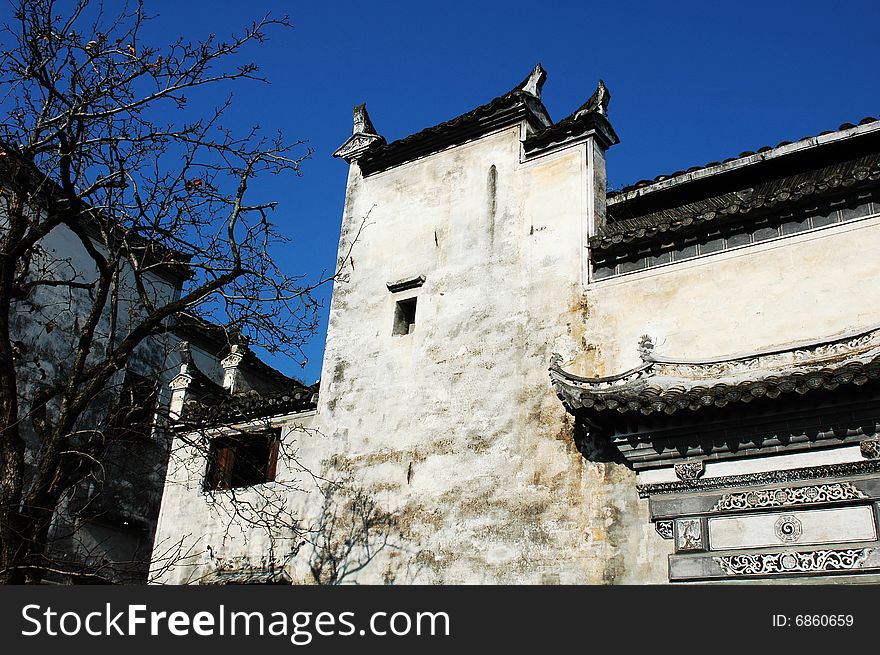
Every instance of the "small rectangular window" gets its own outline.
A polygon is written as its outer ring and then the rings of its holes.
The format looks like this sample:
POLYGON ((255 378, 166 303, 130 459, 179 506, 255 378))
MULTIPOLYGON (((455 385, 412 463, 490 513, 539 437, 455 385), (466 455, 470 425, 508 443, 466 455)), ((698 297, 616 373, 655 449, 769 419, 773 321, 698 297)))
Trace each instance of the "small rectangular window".
POLYGON ((396 301, 393 331, 392 335, 404 335, 411 334, 415 328, 416 306, 416 298, 396 301))
POLYGON ((208 464, 205 481, 205 490, 217 490, 248 487, 275 480, 280 436, 280 429, 268 434, 262 434, 220 437, 211 440, 208 455, 208 464))

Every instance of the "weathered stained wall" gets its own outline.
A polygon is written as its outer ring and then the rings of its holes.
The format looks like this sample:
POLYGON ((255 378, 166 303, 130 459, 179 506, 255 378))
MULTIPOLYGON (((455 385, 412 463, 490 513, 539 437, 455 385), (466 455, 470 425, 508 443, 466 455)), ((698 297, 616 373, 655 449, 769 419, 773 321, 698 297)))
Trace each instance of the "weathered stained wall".
MULTIPOLYGON (((869 254, 880 243, 880 217, 873 217, 615 278, 590 281, 586 240, 604 220, 604 152, 588 139, 523 162, 519 125, 364 178, 356 163, 350 168, 339 252, 346 276, 334 289, 317 414, 276 418, 290 454, 278 482, 235 493, 262 506, 273 496, 307 527, 321 507, 309 471, 331 480, 350 475, 382 506, 401 520, 391 543, 373 563, 347 581, 414 583, 665 583, 671 543, 656 534, 635 487, 635 475, 623 465, 587 462, 573 446, 571 421, 551 389, 547 369, 552 352, 561 354, 565 370, 588 376, 614 375, 641 363, 636 346, 644 333, 655 339, 657 355, 686 359, 722 357, 831 336, 880 323, 880 267, 869 254), (417 300, 415 327, 411 334, 392 335, 397 300, 417 300), (425 284, 392 294, 386 283, 421 277, 425 284)), ((184 449, 167 480, 156 548, 181 538, 192 558, 158 576, 164 582, 197 582, 234 557, 256 567, 270 559, 285 566, 295 582, 309 581, 308 554, 296 539, 229 518, 232 493, 204 493, 205 456, 184 449)))
POLYGON ((594 148, 595 171, 590 170, 589 141, 521 163, 519 126, 364 178, 355 164, 351 166, 339 253, 353 252, 347 282, 336 284, 332 303, 317 423, 326 435, 321 463, 353 468, 379 501, 402 515, 403 545, 358 577, 362 581, 465 583, 592 583, 664 581, 668 545, 650 527, 645 505, 635 494, 633 474, 621 466, 586 463, 572 444, 571 423, 550 387, 547 369, 552 351, 593 371, 604 366, 592 298, 583 295, 586 232, 605 198, 590 198, 591 188, 605 189, 602 149, 594 148), (416 328, 411 335, 392 336, 395 301, 417 296, 416 328), (385 283, 421 275, 427 280, 420 288, 392 295, 385 283))

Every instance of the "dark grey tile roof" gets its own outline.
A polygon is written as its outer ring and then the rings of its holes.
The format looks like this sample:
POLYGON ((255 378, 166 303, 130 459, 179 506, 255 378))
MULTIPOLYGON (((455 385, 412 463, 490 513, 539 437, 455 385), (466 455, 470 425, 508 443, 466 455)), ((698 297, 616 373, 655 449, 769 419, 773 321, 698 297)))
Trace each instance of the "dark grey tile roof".
POLYGON ((832 390, 845 385, 861 385, 880 378, 880 355, 867 362, 853 362, 837 367, 833 366, 807 372, 793 372, 782 375, 774 375, 736 382, 687 386, 681 385, 666 387, 645 382, 624 385, 606 392, 572 388, 559 393, 565 396, 564 402, 575 410, 581 409, 593 412, 635 413, 645 415, 656 413, 672 414, 682 410, 694 411, 710 407, 724 407, 730 404, 750 402, 761 397, 775 398, 782 394, 794 393, 803 394, 819 389, 832 390))
POLYGON ((456 127, 464 123, 472 121, 482 116, 489 115, 512 102, 518 101, 523 95, 530 95, 524 89, 531 75, 531 73, 512 89, 504 94, 495 98, 490 101, 456 117, 389 143, 375 147, 372 152, 380 155, 413 143, 424 140, 456 127))
POLYGON ((590 246, 597 250, 610 249, 617 245, 650 240, 660 235, 694 229, 703 224, 712 223, 721 224, 736 217, 781 205, 794 203, 841 189, 857 186, 866 181, 880 181, 880 152, 774 179, 749 187, 698 199, 658 211, 626 218, 626 203, 621 203, 609 209, 610 222, 603 227, 590 240, 590 246))
MULTIPOLYGON (((832 134, 834 130, 826 130, 817 135, 806 136, 794 141, 783 141, 774 146, 763 146, 754 151, 746 151, 741 153, 736 157, 732 157, 719 161, 713 161, 701 166, 696 166, 666 174, 660 174, 651 179, 643 179, 619 189, 608 193, 608 197, 611 198, 641 188, 679 176, 713 167, 765 152, 794 143, 807 141, 816 137, 832 134)), ((859 121, 858 125, 863 125, 879 121, 874 117, 865 117, 859 121)), ((843 131, 857 126, 851 123, 844 123, 839 126, 837 131, 843 131)))
POLYGON ((314 409, 317 404, 318 384, 311 387, 293 386, 285 390, 265 393, 250 391, 228 395, 216 404, 207 404, 193 401, 186 403, 181 424, 186 427, 205 426, 216 426, 314 409))

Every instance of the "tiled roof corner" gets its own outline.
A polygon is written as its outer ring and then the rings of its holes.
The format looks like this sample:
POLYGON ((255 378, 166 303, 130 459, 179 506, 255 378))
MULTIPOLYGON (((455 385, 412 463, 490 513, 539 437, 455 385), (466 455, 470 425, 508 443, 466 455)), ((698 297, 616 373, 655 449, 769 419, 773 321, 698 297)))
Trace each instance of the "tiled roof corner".
POLYGON ((660 413, 671 414, 687 409, 695 411, 711 407, 718 408, 737 403, 747 403, 761 397, 773 398, 790 393, 805 394, 819 389, 832 390, 845 385, 861 386, 871 380, 880 379, 880 325, 861 332, 846 334, 824 341, 792 345, 788 347, 709 361, 679 360, 648 355, 642 365, 616 376, 590 379, 574 375, 563 370, 557 361, 551 364, 550 374, 553 387, 569 412, 601 413, 606 412, 648 414, 660 413))

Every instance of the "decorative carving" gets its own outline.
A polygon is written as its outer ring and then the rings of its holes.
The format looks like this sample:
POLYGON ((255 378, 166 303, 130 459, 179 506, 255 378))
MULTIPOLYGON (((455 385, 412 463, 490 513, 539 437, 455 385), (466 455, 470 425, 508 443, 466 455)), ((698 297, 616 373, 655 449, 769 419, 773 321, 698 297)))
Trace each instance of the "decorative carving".
POLYGON ((265 556, 256 561, 247 556, 239 556, 227 558, 219 556, 214 557, 216 570, 220 572, 228 572, 251 571, 257 570, 270 571, 278 569, 283 567, 283 563, 277 559, 265 556))
POLYGON ((722 476, 685 482, 668 482, 637 485, 639 496, 644 498, 657 494, 664 494, 696 489, 713 489, 742 486, 759 486, 789 482, 807 479, 841 477, 880 472, 880 460, 865 461, 826 465, 728 476, 722 476))
POLYGON ((705 468, 704 461, 696 461, 694 462, 690 462, 675 464, 674 467, 675 475, 681 480, 687 482, 695 481, 703 475, 705 468))
POLYGON ((793 356, 795 362, 814 360, 840 356, 850 354, 856 351, 864 350, 868 347, 877 345, 878 339, 878 331, 873 331, 866 334, 851 338, 815 345, 807 348, 795 350, 793 356))
POLYGON ((874 549, 870 548, 860 549, 799 551, 790 551, 779 553, 769 553, 723 556, 713 558, 728 576, 749 575, 771 575, 776 574, 817 572, 858 569, 874 549))
POLYGON ((180 360, 182 365, 192 363, 192 357, 191 352, 190 345, 189 341, 185 340, 180 340, 177 345, 177 349, 180 354, 180 360))
POLYGON ((662 521, 657 521, 655 524, 655 529, 658 534, 664 539, 673 539, 673 521, 669 520, 664 520, 662 521))
POLYGON ((607 116, 608 106, 610 102, 611 96, 610 92, 605 85, 603 80, 600 79, 596 89, 590 98, 578 110, 575 115, 575 119, 581 118, 584 115, 590 113, 596 113, 607 116))
POLYGON ((643 362, 647 362, 649 359, 655 347, 655 345, 652 339, 649 335, 645 334, 640 337, 638 348, 639 355, 643 362))
POLYGON ((702 532, 701 521, 698 519, 679 519, 677 522, 677 551, 694 550, 702 550, 703 546, 702 541, 702 532))
POLYGON ((584 378, 559 370, 552 373, 550 377, 570 412, 586 408, 592 411, 616 410, 621 412, 640 411, 645 414, 660 412, 672 413, 685 408, 696 410, 704 406, 724 407, 733 402, 747 402, 757 397, 777 398, 781 393, 800 392, 823 388, 831 390, 845 384, 859 385, 880 376, 880 326, 829 341, 794 345, 785 350, 766 351, 744 356, 735 356, 725 361, 679 361, 655 355, 655 347, 648 334, 641 337, 638 348, 643 364, 621 374, 592 379, 584 378), (702 382, 711 380, 711 386, 702 382))
POLYGON ((880 439, 867 439, 860 442, 860 451, 863 457, 867 459, 876 459, 880 458, 880 439))
POLYGON ((172 379, 169 383, 169 387, 173 390, 177 391, 178 390, 187 389, 192 381, 193 377, 185 373, 180 373, 172 379))
POLYGON ((724 362, 706 363, 658 362, 655 367, 656 373, 661 375, 699 379, 705 379, 716 378, 741 372, 759 369, 763 367, 762 359, 758 356, 749 358, 724 362))
POLYGON ((340 157, 349 162, 355 161, 376 143, 385 143, 384 137, 378 135, 367 112, 365 103, 353 107, 353 131, 351 137, 333 153, 333 157, 340 157))
POLYGON ((851 482, 821 484, 801 487, 749 491, 724 494, 713 507, 713 511, 723 511, 772 507, 779 507, 830 502, 867 499, 867 495, 854 486, 851 482))
POLYGON ((774 526, 775 533, 778 538, 785 543, 794 543, 801 537, 803 530, 801 521, 795 515, 783 515, 778 518, 774 526))
POLYGON ((230 348, 229 354, 221 361, 221 365, 224 369, 237 368, 245 356, 245 352, 241 346, 237 344, 233 344, 230 348))

